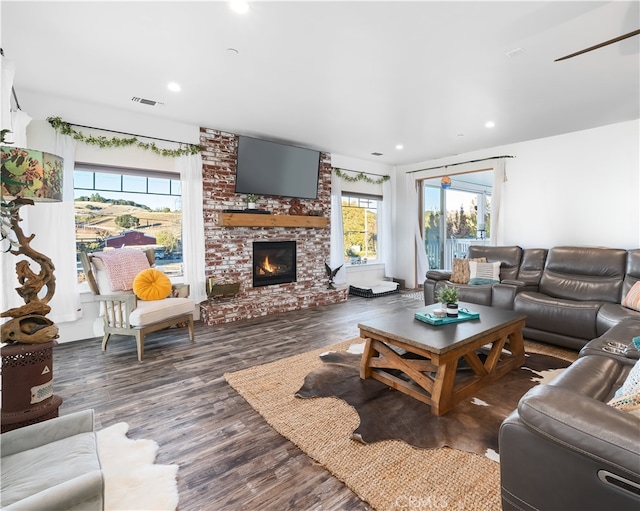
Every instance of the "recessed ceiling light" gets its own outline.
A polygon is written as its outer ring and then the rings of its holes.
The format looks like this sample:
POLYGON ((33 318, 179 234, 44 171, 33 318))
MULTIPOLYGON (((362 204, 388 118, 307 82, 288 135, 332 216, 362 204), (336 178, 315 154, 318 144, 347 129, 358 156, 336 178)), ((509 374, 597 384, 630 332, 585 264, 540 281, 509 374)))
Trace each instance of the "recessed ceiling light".
POLYGON ((171 91, 175 92, 179 92, 181 91, 181 87, 178 83, 174 82, 170 82, 167 86, 167 88, 171 91))
POLYGON ((249 10, 249 5, 247 1, 241 0, 231 0, 229 3, 231 9, 235 12, 239 14, 246 14, 249 10))
POLYGON ((398 144, 394 147, 398 150, 402 150, 403 149, 403 145, 402 144, 398 144))
POLYGON ((485 123, 485 127, 487 128, 491 128, 495 127, 495 122, 491 121, 489 121, 485 123))

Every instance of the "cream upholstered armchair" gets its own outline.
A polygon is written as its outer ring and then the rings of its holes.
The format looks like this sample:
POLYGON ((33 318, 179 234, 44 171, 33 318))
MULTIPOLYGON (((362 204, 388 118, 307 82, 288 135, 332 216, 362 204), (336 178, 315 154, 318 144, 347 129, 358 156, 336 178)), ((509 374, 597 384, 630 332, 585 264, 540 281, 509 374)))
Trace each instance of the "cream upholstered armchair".
POLYGON ((193 316, 195 308, 195 302, 189 298, 189 285, 172 285, 167 276, 150 266, 155 262, 153 250, 144 251, 130 248, 121 248, 91 254, 85 253, 80 254, 81 261, 89 286, 101 305, 101 312, 104 322, 104 333, 101 350, 105 351, 111 334, 134 336, 136 340, 138 360, 143 361, 145 335, 152 332, 185 323, 188 328, 190 341, 194 341, 194 329, 193 316))

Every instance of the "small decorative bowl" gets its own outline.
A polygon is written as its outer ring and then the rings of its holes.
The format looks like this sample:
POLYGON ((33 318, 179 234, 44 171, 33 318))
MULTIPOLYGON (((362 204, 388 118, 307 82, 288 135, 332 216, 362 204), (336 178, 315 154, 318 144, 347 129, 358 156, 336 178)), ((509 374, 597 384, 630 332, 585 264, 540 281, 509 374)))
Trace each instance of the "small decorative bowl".
POLYGON ((433 315, 437 317, 438 318, 444 318, 446 315, 446 311, 441 309, 438 309, 433 311, 433 315))

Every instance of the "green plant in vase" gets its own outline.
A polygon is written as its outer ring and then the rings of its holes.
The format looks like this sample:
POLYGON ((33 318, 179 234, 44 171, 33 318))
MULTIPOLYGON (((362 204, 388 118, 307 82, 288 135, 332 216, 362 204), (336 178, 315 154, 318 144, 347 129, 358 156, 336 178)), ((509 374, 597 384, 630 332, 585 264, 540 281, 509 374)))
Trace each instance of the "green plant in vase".
POLYGON ((252 194, 248 194, 246 198, 247 202, 247 208, 250 209, 256 209, 256 202, 259 197, 258 195, 252 194))
POLYGON ((436 291, 436 300, 441 303, 444 309, 446 309, 446 313, 448 317, 458 317, 458 288, 451 286, 445 286, 436 291))

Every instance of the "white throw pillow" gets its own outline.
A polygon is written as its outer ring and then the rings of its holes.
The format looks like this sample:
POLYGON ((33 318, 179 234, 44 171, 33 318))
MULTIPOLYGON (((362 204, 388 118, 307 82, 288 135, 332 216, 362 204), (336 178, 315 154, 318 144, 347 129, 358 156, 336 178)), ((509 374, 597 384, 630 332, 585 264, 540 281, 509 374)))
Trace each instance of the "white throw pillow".
POLYGON ((482 263, 473 261, 469 261, 470 274, 470 278, 473 279, 478 278, 496 280, 497 282, 500 278, 500 262, 486 263, 482 263))

